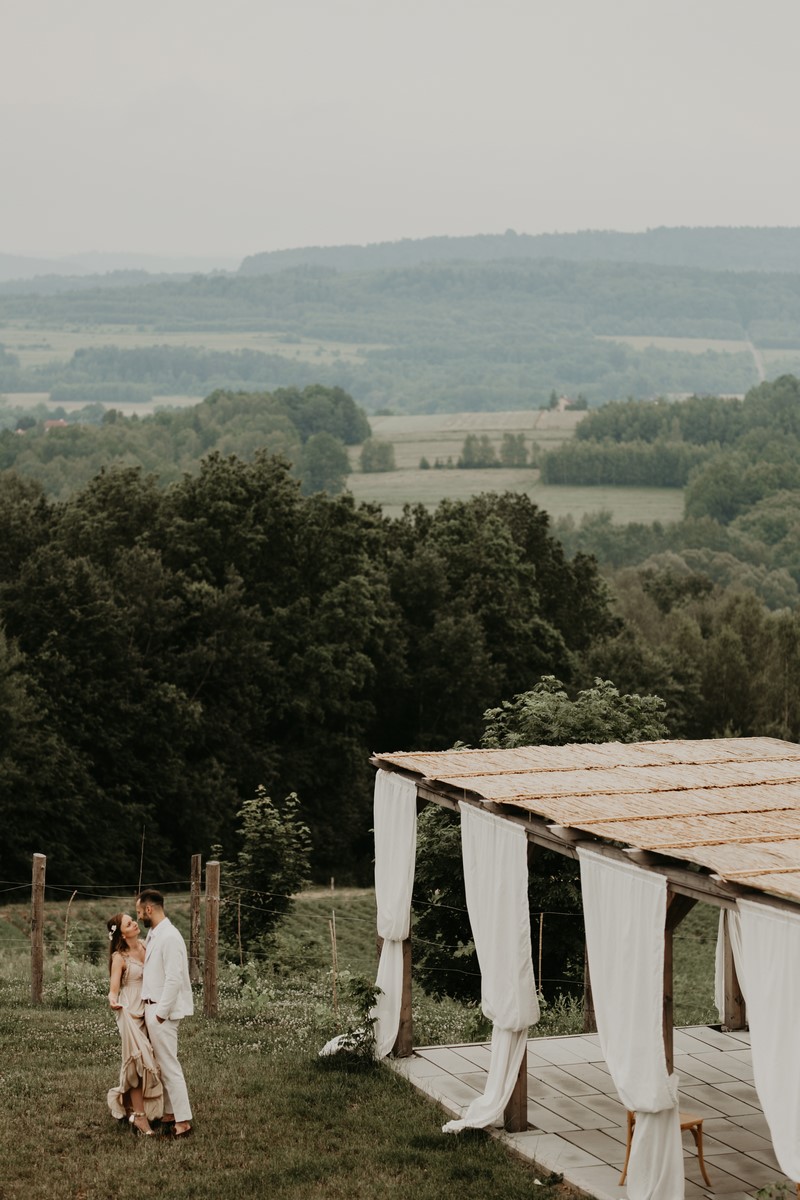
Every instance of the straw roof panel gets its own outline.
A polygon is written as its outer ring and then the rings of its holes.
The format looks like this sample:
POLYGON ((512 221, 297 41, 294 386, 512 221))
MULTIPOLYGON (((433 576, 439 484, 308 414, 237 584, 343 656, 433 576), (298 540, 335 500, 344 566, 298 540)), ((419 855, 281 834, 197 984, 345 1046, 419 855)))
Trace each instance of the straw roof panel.
POLYGON ((654 852, 757 889, 787 896, 800 904, 800 746, 768 737, 547 747, 543 746, 380 755, 373 760, 380 766, 413 774, 430 789, 452 799, 470 797, 530 814, 630 848, 654 852))

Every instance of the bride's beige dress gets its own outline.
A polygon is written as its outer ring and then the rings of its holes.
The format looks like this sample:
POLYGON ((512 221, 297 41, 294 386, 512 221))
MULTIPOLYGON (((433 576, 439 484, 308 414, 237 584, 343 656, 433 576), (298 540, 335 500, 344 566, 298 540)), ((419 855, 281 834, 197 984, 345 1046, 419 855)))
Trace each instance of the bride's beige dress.
POLYGON ((115 1012, 122 1043, 122 1061, 118 1086, 109 1090, 107 1099, 112 1114, 117 1120, 127 1116, 123 1098, 125 1093, 141 1080, 143 1092, 143 1108, 148 1120, 154 1120, 163 1114, 163 1092, 159 1070, 156 1064, 151 1044, 147 1036, 144 1021, 144 1006, 141 998, 143 964, 126 956, 126 964, 119 993, 119 1001, 123 1008, 115 1012))

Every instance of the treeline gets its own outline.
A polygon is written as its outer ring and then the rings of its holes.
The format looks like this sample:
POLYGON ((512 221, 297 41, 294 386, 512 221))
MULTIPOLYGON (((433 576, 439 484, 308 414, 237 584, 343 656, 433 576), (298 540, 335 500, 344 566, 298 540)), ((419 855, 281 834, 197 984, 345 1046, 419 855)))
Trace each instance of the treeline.
POLYGON ((572 680, 593 643, 618 628, 593 563, 579 555, 568 563, 543 514, 524 497, 509 495, 414 509, 395 522, 347 497, 303 496, 282 459, 260 453, 252 463, 216 454, 204 459, 200 472, 166 488, 136 469, 107 470, 64 503, 47 500, 36 485, 7 472, 0 480, 0 749, 0 869, 7 880, 27 877, 32 850, 45 850, 51 883, 87 884, 136 878, 144 829, 148 877, 184 878, 189 854, 220 843, 229 858, 236 812, 261 784, 277 802, 296 791, 313 834, 316 877, 363 878, 368 872, 372 774, 367 760, 374 749, 441 748, 480 736, 483 710, 531 686, 544 673, 572 680))
POLYGON ((139 348, 91 347, 77 349, 69 361, 40 364, 22 368, 17 355, 0 349, 0 391, 16 393, 48 391, 53 404, 72 402, 93 403, 148 402, 156 395, 203 395, 213 390, 243 387, 267 390, 284 385, 308 386, 320 379, 319 366, 309 362, 294 362, 289 358, 248 349, 221 351, 189 346, 153 345, 139 348))
POLYGON ((539 460, 541 479, 544 484, 589 486, 684 487, 693 469, 708 459, 710 452, 704 447, 666 440, 651 442, 638 441, 624 442, 564 442, 556 449, 543 453, 539 460))
POLYGON ((541 456, 540 464, 543 481, 556 484, 686 487, 686 514, 695 517, 710 516, 725 524, 775 491, 800 488, 800 383, 795 376, 785 376, 750 390, 744 398, 697 397, 672 403, 666 401, 614 403, 587 415, 578 427, 574 439, 541 456))
POLYGON ((68 427, 52 428, 22 410, 7 410, 7 427, 0 435, 0 471, 12 470, 38 480, 49 495, 65 498, 108 465, 139 465, 147 472, 157 474, 164 484, 177 480, 186 472, 198 472, 201 459, 213 450, 248 458, 264 447, 289 459, 306 491, 341 492, 350 467, 345 446, 359 444, 370 436, 370 424, 364 412, 344 390, 313 385, 302 390, 287 388, 270 393, 216 391, 198 405, 128 419, 116 410, 98 406, 63 415, 68 427))

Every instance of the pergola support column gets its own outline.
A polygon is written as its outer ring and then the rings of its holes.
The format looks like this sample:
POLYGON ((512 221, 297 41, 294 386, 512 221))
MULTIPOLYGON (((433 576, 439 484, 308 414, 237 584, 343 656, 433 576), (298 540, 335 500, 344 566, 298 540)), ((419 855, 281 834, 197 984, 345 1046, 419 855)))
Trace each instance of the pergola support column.
POLYGON ((403 973, 400 1018, 398 1033, 393 1049, 394 1057, 409 1057, 413 1052, 412 986, 412 957, 411 938, 403 940, 403 973))
POLYGON ((515 1084, 504 1114, 504 1129, 509 1132, 519 1132, 526 1131, 528 1127, 527 1112, 527 1047, 526 1047, 515 1084))
POLYGON ((727 920, 723 923, 722 936, 723 958, 723 981, 724 991, 723 1012, 721 1016, 722 1030, 738 1030, 747 1028, 746 1008, 737 974, 727 920))
POLYGON ((663 1032, 667 1073, 672 1074, 674 1067, 674 1055, 673 968, 673 935, 676 928, 697 902, 695 898, 669 891, 667 899, 667 909, 665 923, 664 948, 663 1020, 663 1032))

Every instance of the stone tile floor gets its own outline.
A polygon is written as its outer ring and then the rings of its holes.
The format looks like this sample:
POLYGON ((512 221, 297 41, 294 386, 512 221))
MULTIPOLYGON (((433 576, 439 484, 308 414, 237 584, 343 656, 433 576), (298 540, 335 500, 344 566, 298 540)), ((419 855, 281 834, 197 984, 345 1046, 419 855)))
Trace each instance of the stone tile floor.
MULTIPOLYGON (((533 1161, 543 1175, 557 1171, 565 1181, 596 1200, 618 1200, 628 1194, 618 1183, 625 1155, 626 1116, 604 1063, 596 1033, 566 1037, 529 1039, 527 1053, 529 1129, 520 1133, 493 1132, 514 1151, 533 1161)), ((769 1185, 788 1182, 778 1166, 753 1083, 749 1036, 747 1032, 724 1033, 712 1027, 701 1026, 674 1030, 674 1062, 680 1077, 681 1109, 704 1115, 704 1157, 713 1188, 708 1189, 701 1177, 691 1133, 684 1133, 686 1200, 720 1196, 727 1200, 745 1200, 769 1185)), ((439 1103, 449 1116, 459 1116, 474 1097, 483 1092, 489 1060, 489 1044, 417 1048, 411 1058, 389 1060, 394 1069, 439 1103)), ((795 1196, 793 1184, 786 1200, 795 1196)))

